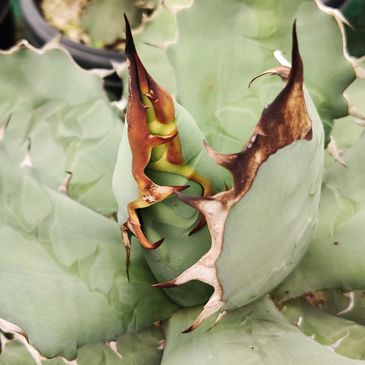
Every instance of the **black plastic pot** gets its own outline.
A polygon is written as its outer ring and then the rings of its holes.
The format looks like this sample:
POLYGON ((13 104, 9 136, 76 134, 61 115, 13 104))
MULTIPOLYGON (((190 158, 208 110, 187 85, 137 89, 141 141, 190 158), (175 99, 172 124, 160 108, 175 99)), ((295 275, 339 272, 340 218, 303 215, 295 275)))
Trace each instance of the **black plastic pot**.
MULTIPOLYGON (((66 37, 62 36, 59 31, 50 26, 43 17, 39 7, 39 1, 33 0, 20 0, 20 9, 22 18, 23 30, 28 41, 36 47, 41 47, 46 43, 61 35, 61 45, 67 49, 78 64, 82 67, 88 69, 97 68, 108 69, 112 69, 111 61, 123 62, 126 56, 120 52, 110 50, 93 48, 72 41, 66 37)), ((122 82, 115 73, 105 79, 105 86, 108 91, 112 93, 115 98, 119 98, 122 93, 122 82)))
POLYGON ((347 0, 326 0, 324 1, 323 1, 325 5, 335 8, 339 8, 345 4, 347 0))
POLYGON ((0 49, 7 49, 11 47, 15 43, 14 26, 14 21, 13 16, 10 5, 10 0, 0 0, 0 49))

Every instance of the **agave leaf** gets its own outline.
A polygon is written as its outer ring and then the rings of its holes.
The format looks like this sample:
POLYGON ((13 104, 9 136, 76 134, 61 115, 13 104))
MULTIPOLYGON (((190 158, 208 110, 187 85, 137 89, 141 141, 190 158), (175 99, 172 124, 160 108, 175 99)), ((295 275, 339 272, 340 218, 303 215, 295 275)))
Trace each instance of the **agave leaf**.
MULTIPOLYGON (((334 139, 339 150, 341 152, 351 147, 359 138, 363 130, 363 121, 365 113, 365 106, 363 102, 363 96, 365 88, 365 80, 357 78, 346 90, 345 95, 349 103, 351 115, 340 119, 336 120, 331 134, 334 139)), ((330 166, 332 165, 331 161, 328 161, 327 165, 330 166)))
POLYGON ((10 52, 0 54, 0 76, 3 86, 0 92, 0 126, 11 116, 4 141, 10 153, 17 161, 21 161, 29 138, 32 145, 32 163, 39 171, 43 180, 55 189, 62 184, 66 170, 71 171, 73 175, 69 193, 72 198, 103 214, 110 215, 116 211, 116 204, 111 191, 112 170, 115 163, 118 146, 123 126, 115 111, 110 105, 102 86, 102 80, 97 76, 78 67, 64 51, 58 48, 52 49, 36 50, 23 43, 10 52))
POLYGON ((4 345, 0 355, 0 364, 3 365, 41 365, 37 364, 31 354, 21 342, 14 340, 8 342, 4 345))
POLYGON ((319 218, 319 224, 308 251, 300 264, 283 284, 276 290, 276 296, 286 298, 301 295, 306 292, 324 289, 338 288, 345 291, 365 288, 365 269, 363 264, 365 259, 364 244, 365 230, 363 222, 365 215, 364 205, 365 201, 365 192, 364 188, 365 172, 362 156, 365 146, 365 133, 363 132, 360 138, 354 146, 346 151, 342 157, 348 168, 333 163, 331 168, 325 173, 322 191, 319 218))
POLYGON ((142 20, 143 10, 136 6, 138 1, 128 0, 92 0, 84 10, 80 20, 80 25, 83 27, 90 38, 90 44, 94 46, 101 47, 114 43, 121 38, 123 30, 123 24, 121 20, 123 16, 123 13, 126 13, 131 22, 132 27, 139 26, 142 20))
MULTIPOLYGON (((172 279, 192 264, 208 250, 210 241, 209 233, 206 227, 189 236, 189 234, 199 220, 199 213, 194 209, 188 206, 175 197, 171 198, 141 211, 141 218, 147 237, 153 242, 164 237, 164 243, 156 250, 144 252, 148 264, 158 281, 162 282, 172 279)), ((208 156, 203 145, 203 137, 189 113, 179 105, 175 103, 176 117, 176 123, 183 149, 184 158, 192 168, 214 183, 213 190, 218 191, 224 189, 225 184, 230 184, 230 178, 223 168, 216 166, 208 156)), ((120 146, 117 163, 114 172, 113 186, 115 195, 119 205, 118 216, 119 223, 123 223, 128 218, 127 204, 138 196, 135 182, 132 173, 132 156, 127 135, 127 130, 125 130, 120 146)), ((199 283, 195 283, 184 288, 174 288, 165 292, 180 305, 195 305, 204 301, 211 292, 210 288, 199 283)), ((191 185, 187 193, 194 195, 201 195, 201 187, 183 177, 172 174, 146 170, 152 180, 161 185, 191 185)))
POLYGON ((277 309, 270 300, 264 299, 249 306, 227 313, 220 323, 211 329, 214 321, 210 320, 194 332, 187 334, 180 333, 191 321, 200 309, 195 308, 182 310, 173 316, 168 322, 166 328, 166 346, 161 365, 200 364, 247 364, 258 365, 285 364, 308 365, 312 364, 331 365, 347 365, 364 364, 364 361, 348 359, 335 353, 327 346, 323 346, 302 334, 299 329, 289 323, 277 309))
MULTIPOLYGON (((188 235, 202 228, 204 222, 195 211, 171 196, 174 192, 191 183, 191 190, 200 195, 209 196, 215 188, 223 189, 228 174, 223 172, 217 178, 215 174, 221 172, 222 168, 216 168, 203 148, 203 137, 188 113, 182 108, 174 103, 172 97, 153 80, 144 68, 137 54, 129 28, 128 27, 126 52, 129 60, 130 75, 127 119, 128 127, 120 146, 118 161, 114 173, 113 185, 119 206, 118 220, 123 226, 123 230, 128 228, 145 248, 152 249, 157 248, 162 242, 161 237, 166 238, 169 248, 160 253, 150 255, 149 264, 155 274, 164 281, 170 279, 194 262, 205 249, 204 243, 194 245, 194 239, 185 246, 184 241, 189 241, 188 235), (144 227, 150 227, 148 239, 144 232, 144 227), (168 255, 172 255, 167 265, 165 260, 168 255), (170 202, 161 205, 168 197, 170 202), (176 241, 176 237, 181 237, 182 241, 176 241), (151 240, 156 233, 160 236, 151 240), (158 208, 152 206, 162 206, 162 211, 158 208), (157 225, 163 229, 158 232, 157 225), (210 180, 215 181, 212 187, 210 180), (176 225, 177 231, 172 230, 176 225)), ((194 295, 194 290, 187 295, 189 289, 184 291, 179 301, 183 305, 201 303, 201 296, 194 295)), ((129 238, 123 238, 128 252, 130 245, 129 238)), ((209 235, 205 229, 205 242, 209 242, 209 235)))
POLYGON ((193 2, 190 7, 177 13, 178 25, 178 40, 168 48, 169 58, 175 72, 178 100, 190 112, 201 128, 208 141, 215 149, 228 153, 236 152, 247 139, 257 120, 263 107, 276 94, 280 84, 266 80, 248 89, 248 85, 253 76, 273 67, 273 52, 278 49, 286 55, 290 54, 290 26, 296 18, 304 63, 306 65, 305 82, 311 94, 326 130, 326 140, 328 140, 333 120, 348 114, 348 108, 342 93, 354 79, 354 72, 351 65, 344 57, 341 33, 335 18, 320 11, 314 0, 286 0, 278 2, 273 0, 257 1, 248 0, 236 1, 203 0, 193 2), (203 23, 201 19, 210 19, 203 23))
MULTIPOLYGON (((355 359, 365 360, 365 326, 361 325, 349 320, 344 319, 334 314, 328 314, 322 309, 322 305, 318 308, 312 306, 304 299, 298 299, 286 303, 283 312, 282 312, 286 318, 301 329, 305 335, 310 336, 318 342, 322 344, 330 347, 338 353, 345 356, 355 359)), ((324 298, 325 301, 331 298, 324 298)))
POLYGON ((133 278, 130 284, 126 278, 118 224, 78 204, 65 195, 48 188, 39 181, 37 170, 27 167, 20 168, 11 161, 2 144, 0 152, 1 195, 0 260, 0 317, 18 325, 26 332, 31 344, 47 357, 61 355, 69 359, 76 356, 77 347, 92 342, 110 340, 127 331, 134 331, 170 315, 175 307, 162 292, 151 289, 152 275, 146 266, 140 251, 136 250, 132 256, 133 267, 131 271, 133 278))
POLYGON ((133 333, 128 333, 117 338, 117 341, 106 344, 101 343, 97 344, 91 344, 83 346, 78 352, 77 365, 140 365, 144 364, 153 365, 160 365, 162 355, 162 351, 160 348, 163 337, 162 329, 155 327, 150 327, 141 331, 133 333))
MULTIPOLYGON (((176 17, 173 6, 169 6, 169 2, 163 0, 155 10, 150 17, 146 18, 143 27, 133 31, 134 40, 141 58, 144 64, 148 65, 149 72, 153 78, 157 78, 158 82, 162 85, 170 92, 176 91, 176 85, 174 72, 170 64, 165 49, 176 39, 177 33, 176 17)), ((119 75, 127 85, 128 75, 127 68, 122 66, 120 70, 119 75)), ((124 88, 124 93, 126 97, 128 93, 127 88, 124 88)), ((177 4, 181 4, 181 0, 177 0, 177 4)))
POLYGON ((128 333, 118 337, 116 341, 112 341, 104 343, 93 343, 82 346, 78 351, 77 359, 69 361, 61 357, 57 357, 52 359, 46 359, 34 348, 27 343, 25 338, 21 339, 18 334, 12 339, 13 333, 9 332, 0 333, 2 344, 0 355, 0 364, 3 365, 127 365, 139 365, 144 364, 155 365, 159 365, 162 357, 163 335, 162 329, 156 326, 151 326, 140 331, 132 333, 128 333))
POLYGON ((209 316, 218 311, 230 310, 253 301, 271 290, 295 267, 307 248, 315 224, 318 205, 322 167, 323 131, 321 123, 309 96, 303 88, 303 66, 300 55, 294 25, 293 31, 292 62, 293 66, 291 70, 286 69, 287 84, 270 105, 265 108, 251 136, 241 151, 234 154, 224 154, 216 152, 208 146, 208 153, 217 164, 223 166, 232 174, 233 180, 232 188, 209 197, 187 197, 180 193, 175 193, 178 197, 204 214, 211 236, 212 243, 209 251, 194 264, 174 279, 156 286, 165 288, 181 285, 193 280, 199 280, 214 287, 214 292, 197 319, 186 331, 192 330, 198 326, 209 316))

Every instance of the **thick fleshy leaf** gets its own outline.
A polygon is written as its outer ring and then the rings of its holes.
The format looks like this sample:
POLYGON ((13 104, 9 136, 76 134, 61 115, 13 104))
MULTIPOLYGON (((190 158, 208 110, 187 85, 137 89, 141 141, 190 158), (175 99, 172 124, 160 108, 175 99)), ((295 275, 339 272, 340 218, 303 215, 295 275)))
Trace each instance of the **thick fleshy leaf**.
POLYGON ((31 344, 47 357, 62 355, 69 359, 76 356, 77 347, 91 342, 114 339, 122 333, 139 329, 159 319, 168 317, 175 308, 162 292, 151 287, 153 276, 146 266, 140 251, 136 249, 132 257, 131 283, 126 279, 123 252, 118 224, 82 206, 63 194, 52 190, 40 183, 37 170, 27 167, 20 168, 10 160, 3 146, 1 146, 0 171, 1 176, 0 239, 0 317, 21 327, 27 334, 31 344))
POLYGON ((272 303, 268 300, 262 300, 252 305, 226 314, 218 325, 212 328, 214 321, 210 320, 200 328, 188 334, 182 334, 181 330, 185 328, 197 314, 199 309, 190 309, 182 310, 176 314, 168 321, 166 333, 166 346, 161 365, 172 365, 189 364, 193 365, 208 364, 214 365, 231 364, 270 365, 275 364, 294 365, 347 365, 364 364, 364 361, 348 359, 335 353, 331 348, 319 344, 307 337, 297 328, 288 322, 272 303))
POLYGON ((346 151, 342 157, 348 168, 346 168, 332 161, 332 167, 326 171, 322 190, 318 228, 312 240, 309 250, 300 264, 283 284, 277 290, 275 295, 282 298, 287 298, 300 295, 306 292, 324 289, 341 289, 345 291, 365 288, 365 268, 364 264, 365 256, 364 246, 365 234, 365 227, 363 223, 365 218, 365 166, 362 158, 365 145, 365 136, 364 131, 360 138, 354 146, 346 151))
POLYGON ((286 277, 304 255, 315 225, 318 207, 323 158, 323 130, 321 122, 310 98, 303 86, 303 65, 301 59, 294 25, 293 29, 292 68, 270 71, 274 73, 280 73, 287 82, 285 86, 277 96, 264 110, 253 132, 241 151, 233 154, 222 154, 207 146, 208 154, 216 163, 229 171, 233 179, 233 187, 210 197, 190 197, 177 192, 178 197, 204 214, 211 237, 211 248, 197 262, 174 279, 156 286, 164 288, 178 286, 194 280, 199 280, 212 286, 214 291, 201 314, 187 331, 193 330, 208 317, 218 311, 230 310, 249 303, 262 296, 271 290, 286 277))
MULTIPOLYGON (((312 306, 304 299, 298 299, 285 304, 282 312, 286 318, 301 329, 303 333, 322 344, 330 347, 339 354, 355 359, 365 360, 365 326, 349 320, 344 319, 335 314, 327 314, 320 303, 318 308, 312 306)), ((326 304, 326 300, 331 300, 331 298, 323 297, 323 304, 326 304)))
MULTIPOLYGON (((183 203, 174 196, 165 201, 142 211, 141 215, 147 236, 152 242, 164 237, 164 243, 156 250, 144 252, 146 259, 157 280, 161 282, 172 279, 192 264, 209 249, 210 237, 206 227, 189 236, 189 234, 199 220, 199 215, 197 211, 183 203)), ((214 183, 213 190, 218 191, 224 189, 225 184, 231 184, 230 178, 223 168, 216 166, 206 153, 203 144, 203 137, 196 124, 187 111, 175 102, 176 118, 176 123, 183 150, 184 158, 190 166, 214 183)), ((129 201, 137 198, 137 189, 133 178, 131 166, 132 157, 126 130, 125 131, 120 146, 117 163, 115 167, 113 185, 119 207, 118 214, 118 220, 123 223, 128 217, 126 208, 129 201)), ((171 289, 165 292, 180 305, 196 305, 205 300, 210 293, 211 289, 199 283, 194 283, 184 288, 171 289)), ((186 191, 190 194, 201 195, 201 189, 198 185, 181 176, 148 170, 148 175, 160 185, 192 185, 186 191)))
MULTIPOLYGON (((170 92, 176 91, 176 85, 174 72, 170 64, 165 50, 168 45, 176 40, 177 33, 177 29, 175 11, 184 7, 188 6, 188 4, 183 4, 183 0, 177 0, 175 4, 171 4, 171 1, 162 1, 150 17, 146 19, 142 28, 133 32, 134 39, 140 56, 144 64, 148 65, 148 70, 152 77, 154 78, 170 92)), ((119 74, 125 84, 127 84, 128 78, 127 68, 122 66, 119 74)), ((124 88, 124 93, 126 97, 128 93, 127 88, 124 88)))
POLYGON ((8 342, 4 345, 2 350, 0 354, 0 365, 39 365, 35 361, 31 354, 21 342, 13 340, 8 342))
POLYGON ((249 0, 237 1, 202 0, 192 2, 191 6, 177 13, 178 25, 178 38, 168 49, 169 58, 175 73, 178 101, 190 112, 201 128, 205 136, 215 149, 229 153, 237 151, 248 138, 257 121, 263 107, 277 92, 279 85, 276 80, 260 82, 248 89, 249 83, 253 76, 275 66, 273 52, 278 49, 286 55, 290 55, 290 29, 294 19, 297 20, 299 43, 306 68, 305 73, 305 83, 314 101, 326 130, 328 139, 333 120, 348 114, 348 108, 342 93, 354 79, 354 73, 351 65, 344 57, 341 33, 335 18, 320 11, 314 0, 255 1, 249 0))
POLYGON ((163 331, 158 325, 149 327, 137 332, 127 333, 119 337, 114 341, 87 344, 78 349, 78 355, 76 360, 69 361, 62 357, 56 357, 52 359, 46 359, 33 347, 27 343, 25 338, 16 333, 6 332, 0 332, 1 343, 0 354, 0 364, 3 365, 160 365, 162 355, 163 343, 163 331))
MULTIPOLYGON (((365 106, 364 102, 363 102, 365 86, 365 80, 357 78, 346 90, 345 96, 349 102, 351 115, 340 119, 336 120, 331 134, 340 153, 341 154, 355 143, 359 138, 364 129, 363 124, 364 124, 365 106)), ((326 166, 331 167, 332 165, 332 159, 328 155, 326 166)))
POLYGON ((133 333, 128 333, 117 338, 117 341, 105 344, 92 344, 84 346, 78 351, 77 365, 160 365, 162 355, 162 351, 161 347, 163 339, 163 335, 162 330, 156 327, 150 327, 141 331, 133 333))
POLYGON ((43 180, 47 182, 51 187, 56 188, 61 185, 66 171, 71 171, 73 175, 70 192, 72 198, 103 214, 110 215, 116 211, 116 204, 111 191, 112 170, 115 164, 118 146, 122 135, 123 125, 116 112, 110 105, 106 95, 102 88, 102 79, 95 75, 78 67, 64 51, 57 48, 38 51, 22 44, 10 52, 0 54, 0 77, 2 85, 0 93, 0 126, 11 116, 4 141, 11 154, 17 161, 21 161, 29 139, 31 139, 32 163, 39 171, 43 180))
POLYGON ((142 17, 143 13, 142 9, 138 7, 137 1, 125 0, 92 0, 84 10, 80 20, 80 24, 90 38, 88 43, 95 47, 102 47, 106 45, 111 45, 117 42, 122 37, 123 31, 123 23, 121 20, 124 12, 126 13, 131 22, 132 27, 138 26, 142 21, 142 17))

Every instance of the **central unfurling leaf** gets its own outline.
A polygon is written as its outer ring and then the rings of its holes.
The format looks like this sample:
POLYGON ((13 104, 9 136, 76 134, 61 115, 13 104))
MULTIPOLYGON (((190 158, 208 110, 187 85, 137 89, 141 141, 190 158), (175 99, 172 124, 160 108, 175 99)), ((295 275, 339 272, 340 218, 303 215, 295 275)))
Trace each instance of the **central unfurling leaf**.
MULTIPOLYGON (((129 87, 127 117, 129 143, 132 154, 132 173, 137 185, 138 198, 128 204, 128 219, 122 226, 123 241, 127 252, 127 267, 129 263, 130 245, 129 233, 134 234, 145 249, 155 249, 161 245, 163 238, 155 242, 150 242, 143 232, 137 211, 162 201, 169 197, 173 194, 186 188, 188 186, 161 186, 152 181, 146 174, 145 170, 147 167, 153 170, 180 175, 201 185, 203 189, 203 196, 208 196, 212 194, 212 188, 209 181, 194 171, 184 160, 175 120, 175 110, 172 97, 156 83, 146 71, 139 58, 135 48, 130 27, 126 17, 126 47, 125 51, 128 59, 129 73, 129 87)), ((197 232, 205 223, 203 216, 191 233, 197 232)))

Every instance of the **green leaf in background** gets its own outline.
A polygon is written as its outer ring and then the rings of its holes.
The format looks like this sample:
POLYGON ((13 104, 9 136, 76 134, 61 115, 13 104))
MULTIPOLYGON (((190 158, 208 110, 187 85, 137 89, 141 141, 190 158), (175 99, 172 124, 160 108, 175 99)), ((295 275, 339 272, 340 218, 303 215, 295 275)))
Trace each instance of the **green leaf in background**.
POLYGON ((119 142, 123 132, 123 125, 116 112, 111 106, 103 89, 102 78, 82 69, 73 62, 68 54, 59 48, 37 51, 21 43, 14 51, 0 54, 0 77, 2 81, 2 87, 0 91, 0 124, 3 125, 10 115, 11 118, 4 141, 11 154, 17 161, 21 161, 29 138, 31 139, 32 163, 39 170, 42 177, 51 187, 56 188, 61 185, 66 171, 71 171, 73 175, 70 192, 72 198, 105 215, 110 215, 116 211, 116 205, 111 189, 112 172, 116 159, 119 142))
MULTIPOLYGON (((0 357, 0 365, 38 365, 34 360, 30 352, 26 348, 23 343, 18 341, 14 340, 6 343, 1 352, 0 357)), ((56 365, 55 363, 51 365, 56 365)))
MULTIPOLYGON (((309 304, 306 300, 302 298, 286 303, 282 313, 289 320, 300 328, 306 335, 311 337, 322 344, 330 347, 338 353, 351 358, 356 359, 365 360, 365 326, 350 320, 345 319, 335 314, 326 313, 322 308, 322 304, 318 304, 318 308, 309 304)), ((332 298, 323 298, 325 306, 326 300, 332 298)))
POLYGON ((363 132, 360 138, 354 145, 346 151, 342 157, 348 168, 346 168, 332 161, 332 167, 326 170, 322 190, 318 228, 312 240, 310 247, 303 260, 290 276, 277 290, 275 295, 281 298, 288 298, 298 296, 311 291, 334 288, 341 289, 345 291, 365 288, 365 241, 365 227, 363 223, 365 218, 365 166, 362 158, 365 145, 365 133, 363 132))
POLYGON ((128 333, 118 337, 115 341, 95 343, 88 344, 81 347, 78 351, 77 359, 69 361, 62 357, 56 357, 52 359, 46 359, 34 348, 27 343, 25 338, 18 333, 6 332, 0 332, 1 343, 0 352, 0 365, 160 365, 162 356, 163 342, 163 332, 160 326, 154 325, 133 333, 128 333))
POLYGON ((39 181, 37 169, 26 167, 20 168, 9 157, 2 144, 0 152, 0 187, 1 193, 0 216, 0 317, 21 327, 27 334, 31 344, 47 357, 62 355, 68 359, 76 356, 77 348, 87 343, 112 339, 123 333, 140 329, 168 316, 174 311, 175 307, 161 291, 151 287, 154 280, 152 274, 146 267, 140 250, 135 249, 132 258, 131 283, 126 279, 125 262, 118 224, 82 206, 63 194, 50 189, 39 181))
POLYGON ((127 15, 132 27, 139 26, 142 20, 143 10, 138 7, 137 1, 129 0, 91 0, 91 1, 84 10, 81 16, 80 23, 81 27, 84 29, 90 38, 91 45, 95 47, 101 47, 112 44, 119 40, 122 36, 123 32, 123 12, 127 15))
POLYGON ((191 113, 214 148, 224 152, 236 152, 249 136, 265 104, 269 102, 281 86, 278 80, 259 81, 248 89, 249 81, 256 75, 277 65, 272 53, 279 48, 288 57, 290 53, 291 25, 296 18, 300 49, 305 67, 305 83, 314 101, 325 127, 327 141, 332 126, 333 120, 348 114, 347 105, 342 93, 354 79, 354 73, 351 65, 344 57, 340 31, 334 18, 319 10, 315 2, 311 0, 256 1, 250 0, 235 1, 201 0, 195 2, 188 8, 177 13, 178 25, 178 39, 168 49, 169 59, 174 70, 177 83, 177 99, 191 113))
POLYGON ((211 320, 190 334, 182 334, 181 330, 185 328, 198 313, 198 308, 182 310, 173 316, 168 322, 166 328, 166 346, 161 365, 178 365, 187 364, 194 365, 209 364, 213 365, 230 364, 273 365, 356 365, 364 364, 363 361, 349 359, 335 353, 332 348, 318 344, 312 339, 307 337, 297 328, 288 322, 269 299, 263 299, 247 307, 238 309, 227 314, 215 327, 211 328, 215 320, 211 320))

